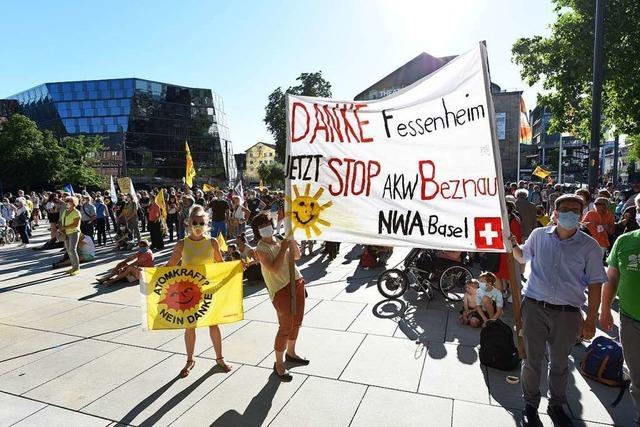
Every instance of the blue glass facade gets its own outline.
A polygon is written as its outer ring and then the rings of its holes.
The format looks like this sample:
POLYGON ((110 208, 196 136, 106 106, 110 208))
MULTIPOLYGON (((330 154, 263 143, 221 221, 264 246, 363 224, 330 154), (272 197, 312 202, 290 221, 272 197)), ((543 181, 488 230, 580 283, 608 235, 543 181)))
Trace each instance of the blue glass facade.
POLYGON ((176 182, 183 178, 185 165, 184 146, 188 141, 198 172, 196 181, 213 179, 235 181, 237 172, 222 98, 209 89, 193 88, 133 78, 89 81, 46 83, 10 97, 19 101, 23 113, 37 122, 40 128, 51 130, 56 136, 75 135, 101 135, 104 139, 105 149, 101 156, 101 173, 130 176, 138 183, 176 182))

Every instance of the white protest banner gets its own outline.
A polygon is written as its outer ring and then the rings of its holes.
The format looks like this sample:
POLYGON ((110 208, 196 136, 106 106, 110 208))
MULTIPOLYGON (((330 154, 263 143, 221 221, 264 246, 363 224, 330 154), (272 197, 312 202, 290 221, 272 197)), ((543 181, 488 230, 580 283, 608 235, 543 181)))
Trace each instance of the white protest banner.
POLYGON ((452 250, 505 252, 507 232, 504 204, 500 160, 496 137, 493 104, 490 96, 486 47, 481 43, 479 47, 453 60, 435 72, 410 86, 383 99, 368 101, 342 101, 289 95, 287 103, 287 156, 285 170, 287 181, 287 221, 295 239, 310 239, 378 245, 419 247, 452 250))

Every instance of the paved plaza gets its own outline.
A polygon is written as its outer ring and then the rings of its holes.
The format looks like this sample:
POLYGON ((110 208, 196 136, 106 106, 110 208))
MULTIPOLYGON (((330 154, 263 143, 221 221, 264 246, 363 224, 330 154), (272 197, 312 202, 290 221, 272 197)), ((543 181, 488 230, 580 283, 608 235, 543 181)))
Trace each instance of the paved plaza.
MULTIPOLYGON (((299 266, 309 286, 298 352, 311 360, 309 366, 292 368, 294 381, 282 384, 272 375, 273 341, 277 327, 275 312, 264 287, 245 286, 245 321, 222 326, 224 355, 234 369, 228 375, 215 368, 214 354, 206 328, 198 330, 196 366, 187 379, 176 378, 185 361, 182 331, 141 331, 140 293, 137 286, 96 287, 94 277, 119 261, 123 254, 110 248, 98 248, 97 260, 83 266, 80 276, 69 277, 49 265, 61 255, 58 250, 39 252, 14 246, 0 248, 0 426, 105 426, 109 425, 246 426, 519 426, 521 404, 520 387, 504 381, 509 373, 481 367, 478 356, 479 331, 457 324, 458 307, 446 302, 438 294, 432 302, 420 301, 412 291, 399 301, 385 301, 375 288, 379 270, 357 267, 361 248, 343 244, 338 258, 332 262, 319 252, 302 259, 299 266)), ((568 405, 579 426, 631 425, 633 410, 628 393, 616 409, 610 406, 618 391, 584 379, 575 368, 585 349, 577 346, 572 355, 568 405)), ((46 228, 35 231, 35 245, 45 241, 46 228)), ((399 263, 407 251, 397 250, 388 265, 399 263)), ((167 260, 169 247, 158 254, 158 265, 167 260)), ((546 426, 552 425, 546 414, 541 417, 546 426)), ((547 412, 544 398, 539 412, 547 412)), ((512 324, 510 310, 504 317, 512 324)))

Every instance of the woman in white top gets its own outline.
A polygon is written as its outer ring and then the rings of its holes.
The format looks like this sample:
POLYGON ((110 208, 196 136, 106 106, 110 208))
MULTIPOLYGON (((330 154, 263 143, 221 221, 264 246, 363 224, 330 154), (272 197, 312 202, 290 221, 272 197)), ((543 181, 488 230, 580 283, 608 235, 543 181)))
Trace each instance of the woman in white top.
POLYGON ((246 220, 249 216, 250 212, 242 203, 240 196, 234 195, 232 198, 231 216, 231 220, 229 222, 229 237, 234 237, 245 232, 246 220))

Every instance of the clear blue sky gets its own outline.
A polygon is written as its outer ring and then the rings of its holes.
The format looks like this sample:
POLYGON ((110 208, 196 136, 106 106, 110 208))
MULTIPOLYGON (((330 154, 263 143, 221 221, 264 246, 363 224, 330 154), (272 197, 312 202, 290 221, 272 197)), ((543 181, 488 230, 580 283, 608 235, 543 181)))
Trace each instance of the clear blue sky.
POLYGON ((547 33, 554 16, 550 0, 334 0, 312 1, 286 0, 263 1, 129 0, 89 1, 24 1, 4 0, 2 6, 2 22, 4 39, 0 45, 0 99, 44 82, 125 77, 137 77, 191 86, 211 88, 223 97, 235 151, 241 152, 259 140, 272 140, 262 121, 268 94, 277 86, 288 87, 300 73, 320 70, 332 84, 334 98, 349 99, 385 75, 423 51, 436 56, 459 54, 474 47, 479 40, 487 40, 492 80, 507 89, 524 89, 528 109, 533 107, 537 88, 529 88, 521 81, 517 67, 510 60, 511 44, 519 37, 547 33))

